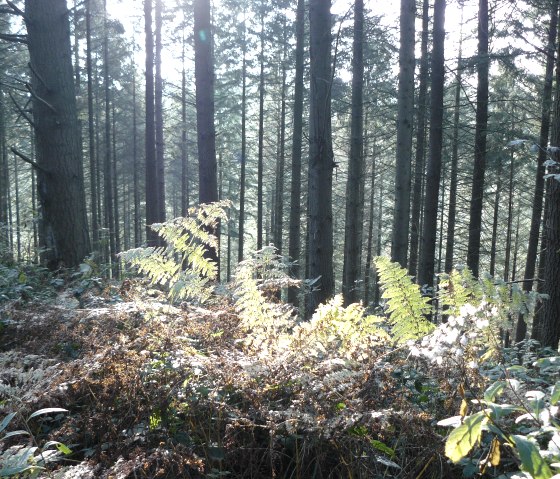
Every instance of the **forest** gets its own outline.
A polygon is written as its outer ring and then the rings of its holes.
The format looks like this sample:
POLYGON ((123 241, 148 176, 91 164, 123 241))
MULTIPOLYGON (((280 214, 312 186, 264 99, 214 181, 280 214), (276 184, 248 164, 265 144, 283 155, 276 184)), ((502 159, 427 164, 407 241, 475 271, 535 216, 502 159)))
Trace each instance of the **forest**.
POLYGON ((395 2, 352 0, 6 0, 0 4, 0 478, 252 478, 426 478, 560 479, 560 0, 402 0, 395 2))

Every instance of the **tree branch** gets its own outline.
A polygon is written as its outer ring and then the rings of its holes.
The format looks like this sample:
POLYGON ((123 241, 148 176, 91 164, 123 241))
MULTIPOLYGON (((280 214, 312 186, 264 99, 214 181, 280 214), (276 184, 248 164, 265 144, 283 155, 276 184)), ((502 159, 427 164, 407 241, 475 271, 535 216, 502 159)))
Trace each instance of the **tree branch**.
POLYGON ((24 161, 29 164, 36 169, 41 171, 46 174, 50 173, 42 167, 24 154, 18 151, 15 147, 10 147, 11 151, 17 156, 21 158, 24 161))
POLYGON ((26 44, 28 43, 26 35, 0 33, 0 39, 12 42, 26 44))
POLYGON ((12 1, 8 0, 6 0, 7 5, 11 8, 13 14, 19 15, 20 16, 24 18, 24 20, 27 20, 28 19, 23 11, 15 5, 12 1))
POLYGON ((33 90, 30 84, 26 82, 26 87, 29 92, 33 98, 34 98, 45 105, 46 107, 50 109, 53 113, 58 114, 57 110, 50 104, 45 100, 37 95, 33 90))
MULTIPOLYGON (((33 121, 27 114, 23 108, 21 108, 13 96, 11 92, 9 92, 9 96, 20 115, 21 116, 25 118, 32 126, 34 126, 34 122, 33 121)), ((18 122, 19 116, 16 120, 16 124, 18 122)))
POLYGON ((50 90, 48 86, 44 80, 38 73, 34 68, 31 63, 32 62, 28 62, 28 66, 33 74, 43 85, 46 89, 46 90, 50 92, 50 90))

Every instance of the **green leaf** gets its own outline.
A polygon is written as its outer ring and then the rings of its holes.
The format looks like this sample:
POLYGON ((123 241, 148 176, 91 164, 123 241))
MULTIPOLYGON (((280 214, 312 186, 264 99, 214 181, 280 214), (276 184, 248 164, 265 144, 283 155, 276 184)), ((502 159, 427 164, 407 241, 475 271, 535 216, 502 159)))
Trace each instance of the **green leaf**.
POLYGON ((553 388, 550 401, 551 405, 556 405, 560 400, 560 381, 558 381, 553 388))
POLYGON ((391 458, 395 457, 395 451, 391 448, 382 442, 378 440, 372 439, 371 441, 370 439, 370 444, 376 449, 382 452, 391 458))
POLYGON ((61 413, 66 412, 70 412, 66 409, 60 408, 45 408, 36 411, 29 416, 28 421, 33 418, 42 415, 60 412, 61 413))
POLYGON ((69 447, 62 443, 57 441, 48 441, 43 447, 43 449, 47 449, 52 446, 55 446, 57 450, 65 455, 68 455, 72 453, 72 451, 69 447))
POLYGON ((487 388, 484 394, 484 399, 489 402, 493 402, 498 395, 500 395, 505 388, 507 384, 503 381, 496 381, 491 385, 487 388))
POLYGON ((14 413, 9 413, 3 420, 0 424, 0 432, 4 430, 8 426, 11 421, 16 415, 18 413, 12 412, 14 413))
POLYGON ((446 442, 445 449, 446 456, 454 462, 457 462, 466 456, 480 439, 483 425, 487 422, 487 418, 484 412, 482 411, 466 418, 462 425, 451 432, 446 442))
POLYGON ((513 435, 513 439, 522 463, 522 467, 523 471, 530 473, 534 479, 548 479, 552 477, 552 472, 548 465, 541 456, 538 448, 533 442, 529 441, 526 437, 518 435, 513 435))

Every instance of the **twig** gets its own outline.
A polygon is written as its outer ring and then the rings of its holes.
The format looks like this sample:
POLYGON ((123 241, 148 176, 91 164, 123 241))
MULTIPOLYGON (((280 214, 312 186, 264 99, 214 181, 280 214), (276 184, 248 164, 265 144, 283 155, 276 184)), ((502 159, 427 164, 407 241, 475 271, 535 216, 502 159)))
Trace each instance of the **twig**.
MULTIPOLYGON (((33 121, 27 114, 24 110, 25 109, 21 108, 13 96, 11 92, 9 92, 10 99, 11 99, 14 104, 20 115, 21 116, 25 118, 32 126, 34 126, 34 122, 33 121)), ((18 122, 19 116, 16 120, 16 124, 18 122)))
POLYGON ((57 110, 50 104, 45 100, 37 95, 33 90, 30 84, 26 82, 26 87, 29 92, 33 98, 34 98, 42 103, 52 111, 53 113, 58 114, 57 110))
POLYGON ((49 172, 24 154, 18 151, 15 147, 10 148, 13 153, 19 157, 24 161, 32 166, 36 169, 41 171, 44 173, 48 174, 49 172))
POLYGON ((44 80, 33 67, 31 63, 32 62, 28 62, 28 66, 33 74, 43 85, 45 87, 47 91, 50 91, 50 89, 44 80))
POLYGON ((28 43, 26 35, 14 34, 10 34, 0 33, 0 39, 12 42, 26 44, 28 43))

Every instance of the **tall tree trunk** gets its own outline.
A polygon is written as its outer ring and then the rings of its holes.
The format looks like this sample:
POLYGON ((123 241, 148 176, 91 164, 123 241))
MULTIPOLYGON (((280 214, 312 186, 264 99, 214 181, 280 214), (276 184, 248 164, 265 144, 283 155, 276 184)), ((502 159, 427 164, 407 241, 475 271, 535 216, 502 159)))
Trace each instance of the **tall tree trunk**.
POLYGON ((424 217, 422 229, 422 242, 421 255, 418 276, 418 284, 425 285, 430 289, 434 286, 435 255, 437 224, 438 201, 440 186, 442 155, 443 127, 443 113, 444 79, 445 75, 444 62, 445 12, 446 4, 445 0, 436 0, 434 8, 433 44, 431 70, 432 76, 429 148, 429 154, 427 166, 426 190, 424 204, 424 217))
MULTIPOLYGON (((197 137, 199 162, 199 202, 202 204, 216 202, 218 197, 216 147, 215 145, 214 106, 214 76, 212 30, 210 18, 210 0, 194 0, 195 72, 197 129, 197 137)), ((213 249, 208 252, 209 257, 217 263, 219 268, 219 251, 213 249)))
POLYGON ((152 26, 152 0, 144 0, 145 34, 145 49, 146 53, 145 74, 145 115, 146 119, 145 124, 145 168, 146 222, 146 238, 148 245, 153 246, 159 243, 158 235, 149 226, 157 222, 158 215, 157 166, 155 136, 154 70, 154 42, 152 26))
MULTIPOLYGON (((548 31, 545 79, 543 88, 541 112, 541 124, 539 140, 539 149, 536 170, 528 248, 527 252, 523 286, 523 291, 528 292, 532 291, 535 277, 537 253, 539 248, 539 237, 542 215, 544 192, 544 176, 545 170, 544 163, 547 158, 547 149, 550 130, 550 118, 556 46, 558 30, 558 14, 560 1, 554 0, 551 6, 551 17, 548 31)), ((524 316, 520 314, 517 321, 515 341, 519 342, 525 338, 527 331, 527 326, 524 316)))
POLYGON ((414 101, 415 41, 415 0, 401 0, 400 27, 399 72, 398 101, 396 171, 395 176, 395 201, 391 253, 392 261, 397 262, 406 269, 409 232, 412 143, 413 129, 414 101))
POLYGON ((162 0, 155 0, 155 56, 154 60, 155 64, 154 99, 155 105, 155 132, 157 183, 156 182, 157 194, 157 222, 164 222, 166 218, 165 191, 165 177, 164 173, 165 169, 164 160, 164 133, 163 104, 163 84, 161 72, 161 66, 162 60, 161 56, 162 46, 162 0))
POLYGON ((264 1, 261 1, 260 24, 261 28, 260 35, 260 59, 259 94, 259 108, 258 131, 258 154, 257 177, 257 250, 261 249, 263 245, 263 177, 264 133, 264 101, 265 85, 264 62, 264 1))
POLYGON ((491 244, 489 273, 492 278, 495 274, 496 254, 498 230, 500 204, 502 185, 502 157, 497 158, 498 163, 497 178, 496 191, 494 201, 491 244))
MULTIPOLYGON (((304 55, 305 5, 303 0, 297 0, 296 29, 296 38, 294 92, 293 115, 292 151, 291 166, 290 207, 289 232, 289 256, 292 263, 290 270, 291 275, 296 278, 300 277, 301 271, 299 262, 301 250, 301 177, 302 141, 303 125, 304 55)), ((297 304, 297 288, 289 288, 288 293, 288 302, 297 304)))
POLYGON ((16 217, 15 229, 16 233, 16 254, 17 262, 21 264, 22 258, 21 228, 21 207, 20 202, 19 179, 19 172, 18 163, 19 159, 14 153, 14 185, 16 217))
POLYGON ((343 288, 344 301, 347 305, 358 301, 357 283, 359 278, 362 246, 361 242, 363 225, 361 220, 363 208, 362 194, 363 188, 364 163, 363 156, 363 80, 364 66, 363 62, 364 18, 364 7, 363 0, 354 0, 354 27, 352 73, 352 99, 350 152, 346 190, 345 239, 344 247, 343 288))
POLYGON ((43 214, 42 218, 45 244, 49 266, 55 268, 62 265, 69 267, 77 266, 91 251, 84 188, 83 166, 81 162, 80 138, 71 57, 69 22, 65 0, 25 0, 25 19, 32 74, 31 85, 33 114, 36 139, 38 172, 38 190, 43 214))
POLYGON ((187 217, 189 206, 189 196, 190 192, 189 183, 189 163, 187 137, 187 86, 185 58, 185 49, 186 43, 183 32, 182 47, 182 57, 181 92, 181 214, 183 217, 187 217))
POLYGON ((489 73, 488 39, 488 0, 479 0, 478 26, 477 91, 474 162, 470 209, 469 234, 467 257, 467 265, 476 278, 479 274, 480 252, 483 202, 486 164, 487 125, 488 121, 489 73))
MULTIPOLYGON (((284 204, 284 180, 285 158, 285 144, 286 122, 286 83, 287 69, 286 65, 287 59, 287 38, 284 36, 283 40, 282 78, 280 108, 280 123, 278 149, 277 169, 276 174, 275 197, 275 216, 273 236, 273 242, 278 251, 278 254, 282 254, 283 248, 283 226, 284 204)), ((285 24, 282 31, 286 32, 285 24)))
POLYGON ((91 207, 91 219, 92 245, 95 252, 99 246, 99 224, 97 202, 97 198, 98 192, 96 179, 98 166, 97 161, 95 139, 94 109, 93 102, 94 97, 93 88, 93 70, 92 53, 91 30, 91 0, 86 0, 86 59, 87 81, 88 109, 88 129, 89 151, 90 183, 91 207))
POLYGON ((372 268, 373 244, 373 237, 374 229, 373 227, 375 219, 375 191, 376 185, 375 178, 377 171, 376 164, 377 152, 374 144, 372 160, 371 179, 369 214, 368 228, 365 269, 364 288, 364 303, 367 307, 370 302, 370 294, 371 286, 373 282, 375 274, 372 268))
POLYGON ((241 110, 241 149, 240 182, 240 197, 238 235, 238 262, 242 261, 244 257, 244 239, 245 217, 245 202, 246 180, 246 131, 247 87, 247 67, 246 22, 245 12, 244 10, 242 49, 242 87, 241 110))
POLYGON ((107 0, 104 0, 104 21, 103 44, 104 93, 105 123, 104 128, 105 134, 104 138, 105 144, 105 151, 103 168, 104 190, 104 225, 109 235, 108 255, 112 268, 113 273, 117 274, 116 265, 116 239, 114 202, 116 201, 114 194, 111 147, 111 111, 109 62, 108 31, 108 17, 106 5, 107 0))
POLYGON ((333 249, 332 182, 334 162, 331 127, 331 99, 330 95, 332 79, 331 62, 331 31, 330 0, 311 0, 309 17, 310 21, 310 113, 309 138, 310 142, 308 180, 308 262, 310 278, 317 279, 314 290, 310 293, 307 305, 307 316, 310 317, 318 305, 328 300, 334 294, 333 249))
POLYGON ((456 213, 457 198, 459 146, 459 128, 463 65, 462 58, 462 46, 463 36, 462 32, 463 20, 463 9, 461 9, 461 23, 459 53, 457 64, 457 73, 456 78, 453 120, 453 127, 452 146, 448 213, 445 263, 444 267, 445 273, 450 273, 453 268, 454 259, 455 237, 456 213))
POLYGON ((410 276, 416 276, 418 265, 418 249, 420 238, 420 223, 422 203, 422 189, 425 173, 425 162, 426 150, 425 146, 426 132, 426 123, 428 104, 429 59, 428 54, 429 22, 429 0, 423 0, 422 17, 421 52, 419 79, 419 87, 417 111, 417 119, 416 142, 415 157, 414 180, 412 196, 410 231, 410 250, 408 270, 410 276))
POLYGON ((141 216, 140 211, 140 179, 139 175, 140 167, 138 155, 138 138, 137 115, 136 88, 136 73, 134 68, 133 70, 132 86, 133 114, 133 149, 132 153, 133 157, 133 190, 134 212, 134 246, 139 247, 142 242, 141 216))

